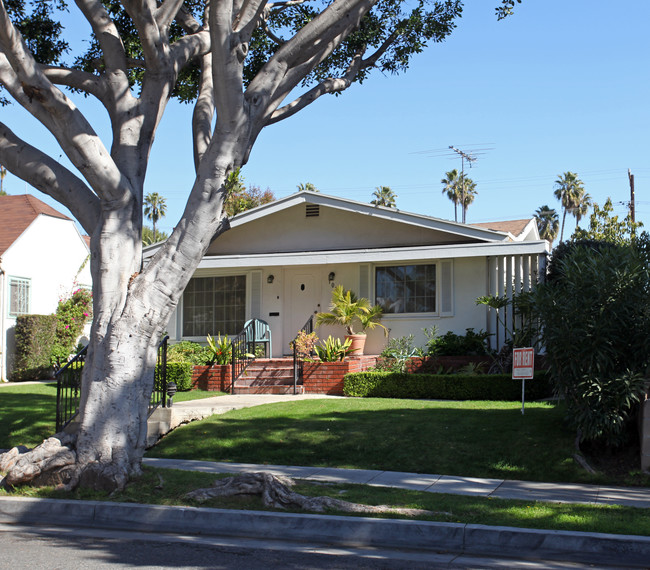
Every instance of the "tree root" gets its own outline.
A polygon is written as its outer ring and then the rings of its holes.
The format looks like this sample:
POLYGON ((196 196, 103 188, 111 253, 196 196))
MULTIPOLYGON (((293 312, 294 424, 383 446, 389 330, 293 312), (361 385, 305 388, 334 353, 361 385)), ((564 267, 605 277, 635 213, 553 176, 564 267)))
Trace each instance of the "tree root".
POLYGON ((61 433, 47 439, 34 449, 30 450, 22 446, 14 448, 0 456, 0 472, 6 473, 0 482, 5 486, 12 486, 30 483, 36 485, 50 485, 66 487, 74 483, 76 470, 75 464, 77 458, 73 448, 76 437, 68 434, 61 433))
MULTIPOLYGON (((211 498, 241 495, 260 495, 265 506, 283 509, 300 509, 315 512, 323 512, 327 510, 334 510, 353 513, 391 513, 412 516, 435 514, 431 511, 419 509, 400 508, 383 505, 373 506, 349 502, 324 496, 316 497, 308 497, 292 491, 291 487, 295 484, 293 480, 287 477, 274 475, 264 472, 248 473, 217 480, 208 488, 198 489, 188 493, 183 497, 193 499, 199 502, 203 502, 211 498)), ((448 514, 450 513, 434 513, 437 514, 448 514)))

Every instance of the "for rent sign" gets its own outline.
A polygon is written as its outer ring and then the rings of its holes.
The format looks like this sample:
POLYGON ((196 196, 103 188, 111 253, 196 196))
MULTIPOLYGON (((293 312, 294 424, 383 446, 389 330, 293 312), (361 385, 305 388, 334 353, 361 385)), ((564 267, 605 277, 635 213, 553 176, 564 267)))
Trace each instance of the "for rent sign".
POLYGON ((513 379, 532 379, 534 375, 534 352, 533 348, 515 348, 513 351, 513 368, 512 375, 513 379))

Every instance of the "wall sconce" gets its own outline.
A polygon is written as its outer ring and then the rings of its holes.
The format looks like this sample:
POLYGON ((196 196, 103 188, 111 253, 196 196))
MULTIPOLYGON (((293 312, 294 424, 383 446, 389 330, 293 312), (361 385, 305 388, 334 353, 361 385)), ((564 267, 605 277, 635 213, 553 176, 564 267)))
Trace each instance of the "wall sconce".
POLYGON ((328 277, 328 281, 331 285, 334 282, 335 278, 335 274, 333 271, 329 273, 328 277))
POLYGON ((267 278, 267 282, 268 284, 272 284, 274 281, 274 275, 270 274, 267 278))

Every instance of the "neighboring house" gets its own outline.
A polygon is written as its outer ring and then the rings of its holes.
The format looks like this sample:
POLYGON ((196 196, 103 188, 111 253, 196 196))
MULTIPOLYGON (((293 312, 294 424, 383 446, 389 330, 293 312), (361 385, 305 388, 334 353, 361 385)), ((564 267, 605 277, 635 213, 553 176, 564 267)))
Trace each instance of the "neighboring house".
POLYGON ((25 314, 51 314, 55 312, 60 298, 69 294, 77 287, 91 287, 89 263, 82 267, 89 254, 87 242, 79 232, 74 221, 33 196, 25 195, 0 196, 0 379, 5 380, 10 376, 14 353, 14 330, 17 316, 25 314))
MULTIPOLYGON (((204 341, 207 334, 237 334, 249 318, 261 318, 270 324, 273 338, 273 357, 289 353, 289 343, 312 314, 328 310, 332 288, 339 284, 384 306, 385 312, 382 322, 390 331, 391 338, 414 334, 418 345, 425 345, 423 329, 436 326, 441 334, 450 331, 462 334, 469 327, 497 332, 496 320, 484 306, 476 306, 476 297, 488 294, 511 295, 513 291, 529 290, 544 272, 548 243, 540 239, 534 220, 468 225, 310 192, 301 192, 242 213, 231 219, 231 228, 211 244, 188 286, 168 328, 171 339, 204 341)), ((370 354, 380 352, 386 341, 381 330, 377 329, 369 334, 365 352, 370 354)), ((334 327, 323 328, 318 333, 321 338, 330 334, 341 336, 343 331, 334 327)), ((146 249, 145 256, 153 255, 159 244, 146 249)))

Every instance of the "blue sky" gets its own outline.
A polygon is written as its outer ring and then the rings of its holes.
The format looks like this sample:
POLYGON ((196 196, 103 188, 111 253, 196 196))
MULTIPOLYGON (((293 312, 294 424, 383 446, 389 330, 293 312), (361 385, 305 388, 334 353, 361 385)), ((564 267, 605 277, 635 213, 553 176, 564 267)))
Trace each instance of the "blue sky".
MULTIPOLYGON (((460 160, 434 151, 452 146, 465 150, 488 148, 466 173, 477 183, 478 196, 468 212, 468 223, 530 217, 541 204, 560 208, 553 195, 555 178, 567 169, 578 173, 591 197, 601 204, 611 195, 617 214, 625 214, 629 198, 628 167, 635 176, 637 217, 650 229, 650 127, 648 62, 650 47, 647 24, 650 19, 650 3, 646 0, 524 0, 512 17, 498 23, 494 14, 495 0, 468 0, 457 30, 445 43, 434 45, 414 59, 408 72, 397 77, 377 74, 338 97, 324 97, 299 114, 262 132, 243 171, 245 182, 271 189, 278 198, 291 194, 299 183, 312 182, 323 192, 368 203, 376 186, 388 185, 397 193, 397 208, 453 220, 453 205, 441 192, 440 178, 451 168, 460 168, 460 160)), ((169 232, 180 215, 194 177, 190 137, 190 107, 171 102, 158 134, 149 169, 146 191, 159 191, 167 200, 168 213, 159 226, 169 232)), ((3 109, 3 117, 22 137, 39 136, 40 146, 56 156, 60 153, 16 107, 3 109)), ((23 193, 26 184, 10 175, 4 181, 8 193, 23 193)), ((90 117, 101 117, 97 106, 92 106, 90 117)), ((566 237, 576 224, 567 222, 566 237)), ((77 101, 83 111, 89 100, 77 101)))

